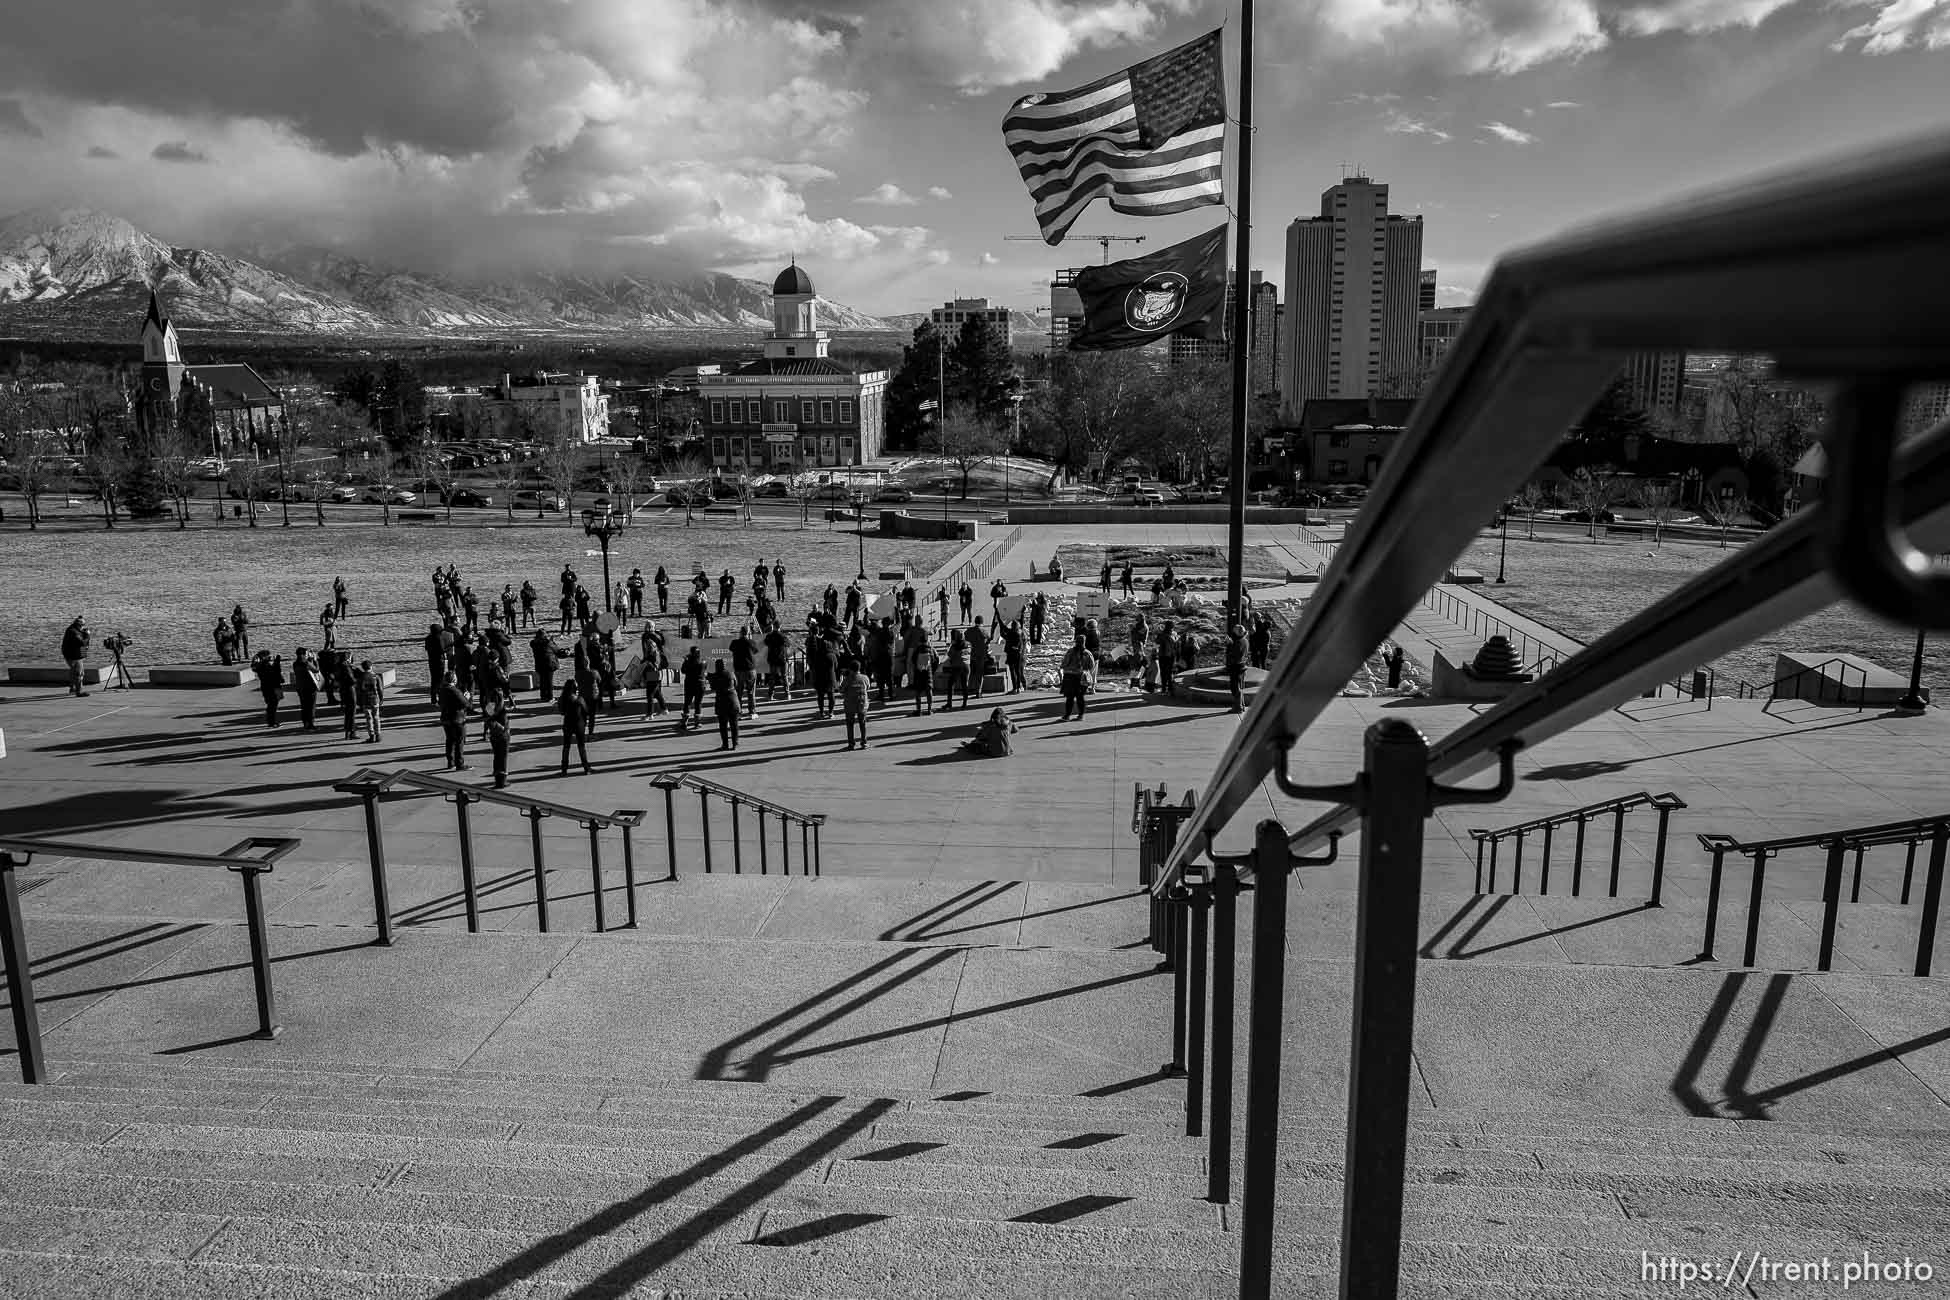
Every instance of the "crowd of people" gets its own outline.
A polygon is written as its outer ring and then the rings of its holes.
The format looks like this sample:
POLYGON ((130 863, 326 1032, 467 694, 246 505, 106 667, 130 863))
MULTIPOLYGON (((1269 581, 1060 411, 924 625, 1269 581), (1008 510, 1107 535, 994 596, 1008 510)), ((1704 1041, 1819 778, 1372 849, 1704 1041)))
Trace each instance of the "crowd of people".
MULTIPOLYGON (((701 567, 679 584, 662 565, 648 578, 636 567, 601 601, 570 564, 560 571, 552 630, 543 623, 541 595, 532 581, 507 582, 483 599, 451 563, 431 574, 431 617, 423 640, 428 698, 442 728, 447 771, 468 770, 468 724, 477 720, 492 759, 494 785, 506 786, 517 676, 531 671, 536 702, 552 711, 561 732, 560 774, 567 775, 572 758, 590 773, 589 743, 624 691, 642 688, 646 719, 671 713, 666 687, 678 692, 676 725, 681 732, 702 729, 707 698, 723 751, 739 749, 742 723, 755 718, 761 706, 811 696, 814 722, 841 718, 848 750, 868 747, 870 710, 907 700, 916 716, 956 710, 998 691, 1015 696, 1029 688, 1028 650, 1046 642, 1052 608, 1046 591, 1014 601, 1000 578, 989 586, 990 611, 976 613, 976 591, 968 581, 934 590, 935 618, 925 617, 911 580, 883 598, 829 582, 798 623, 785 622, 786 569, 781 559, 755 563, 744 589, 728 567, 714 580, 701 567), (712 621, 740 618, 722 653, 707 661, 698 643, 673 660, 668 634, 674 586, 688 587, 676 631, 683 640, 710 638, 712 621), (517 639, 524 634, 531 670, 517 668, 517 639), (632 641, 637 654, 619 666, 632 641), (961 621, 950 623, 951 600, 961 621)), ((341 710, 344 739, 380 743, 387 671, 339 645, 351 613, 350 586, 341 575, 319 615, 320 648, 299 647, 290 661, 268 649, 251 650, 251 622, 240 602, 211 632, 221 664, 247 664, 263 697, 265 726, 279 728, 286 692, 295 695, 302 729, 317 731, 319 703, 341 710)), ((1130 628, 1130 684, 1175 696, 1177 675, 1192 666, 1194 645, 1166 616, 1154 633, 1141 611, 1130 628)), ((1065 721, 1083 717, 1106 656, 1097 620, 1077 617, 1055 667, 1065 721)), ((1224 657, 1236 712, 1245 665, 1265 666, 1272 628, 1260 617, 1232 627, 1224 657)), ((62 638, 73 693, 80 695, 91 633, 78 617, 62 638)), ((1015 727, 997 708, 967 747, 981 754, 1007 755, 1015 727)))

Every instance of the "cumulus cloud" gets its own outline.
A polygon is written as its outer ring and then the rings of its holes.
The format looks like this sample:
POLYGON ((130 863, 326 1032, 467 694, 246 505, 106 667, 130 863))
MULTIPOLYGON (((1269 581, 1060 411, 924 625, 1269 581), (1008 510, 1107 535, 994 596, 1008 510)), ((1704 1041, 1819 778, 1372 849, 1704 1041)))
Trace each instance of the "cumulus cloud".
POLYGON ((150 158, 169 163, 198 164, 210 163, 211 159, 208 153, 184 140, 172 140, 157 144, 151 152, 150 158))
POLYGON ((911 206, 917 204, 919 200, 892 182, 884 182, 867 194, 856 197, 855 203, 882 206, 911 206))
MULTIPOLYGON (((1634 35, 1649 35, 1667 31, 1701 33, 1738 26, 1755 27, 1774 13, 1793 4, 1796 0, 1632 0, 1612 8, 1611 14, 1621 32, 1634 35)), ((1915 0, 1897 0, 1897 3, 1911 3, 1915 0)))
POLYGON ((940 186, 932 186, 926 191, 929 197, 936 200, 946 200, 952 198, 952 194, 947 188, 940 186))
POLYGON ((86 152, 85 157, 92 159, 119 159, 121 155, 115 151, 106 147, 98 145, 91 145, 86 152))
MULTIPOLYGON (((1099 49, 1141 45, 1158 37, 1166 18, 1188 14, 1198 7, 1186 0, 965 0, 945 6, 934 0, 839 0, 830 7, 854 12, 847 43, 867 61, 894 75, 949 85, 970 94, 1049 78, 1076 55, 1099 49)), ((781 4, 797 4, 797 0, 777 0, 781 4)))
MULTIPOLYGON (((1891 53, 1913 46, 1928 50, 1950 48, 1950 0, 1886 0, 1874 19, 1845 33, 1835 48, 1848 48, 1852 42, 1860 41, 1860 51, 1869 54, 1891 53)), ((1859 6, 1863 0, 1848 0, 1859 6)))
POLYGON ((1499 139, 1512 144, 1525 145, 1535 143, 1538 138, 1534 135, 1500 121, 1490 121, 1482 124, 1483 128, 1499 139))
POLYGON ((977 264, 985 267, 997 265, 1001 259, 992 252, 982 252, 977 259, 977 264))
POLYGON ((1603 47, 1607 41, 1596 0, 1325 0, 1303 15, 1287 18, 1278 37, 1331 62, 1352 55, 1385 56, 1391 63, 1420 66, 1436 72, 1456 74, 1509 74, 1555 60, 1574 58, 1603 47))
POLYGON ((1552 109, 1574 109, 1582 107, 1581 103, 1576 101, 1560 100, 1549 102, 1546 107, 1552 109))
POLYGON ((44 132, 27 114, 22 102, 16 98, 0 98, 0 136, 14 135, 37 139, 42 138, 44 132))
POLYGON ((1404 112, 1395 111, 1385 116, 1383 120, 1383 128, 1387 133, 1425 136, 1438 141, 1449 141, 1452 137, 1450 133, 1440 129, 1429 121, 1404 112))

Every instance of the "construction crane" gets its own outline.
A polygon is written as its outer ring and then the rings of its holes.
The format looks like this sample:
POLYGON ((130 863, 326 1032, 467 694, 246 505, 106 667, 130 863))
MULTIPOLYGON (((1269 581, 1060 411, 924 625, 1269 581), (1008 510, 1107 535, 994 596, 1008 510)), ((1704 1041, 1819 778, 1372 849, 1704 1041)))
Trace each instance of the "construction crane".
MULTIPOLYGON (((1089 235, 1083 236, 1066 234, 1065 239, 1095 240, 1100 243, 1104 252, 1104 261, 1107 266, 1109 259, 1109 250, 1111 242, 1127 242, 1141 245, 1147 237, 1138 236, 1089 235)), ((1046 242, 1039 236, 1004 236, 1005 240, 1046 242)))

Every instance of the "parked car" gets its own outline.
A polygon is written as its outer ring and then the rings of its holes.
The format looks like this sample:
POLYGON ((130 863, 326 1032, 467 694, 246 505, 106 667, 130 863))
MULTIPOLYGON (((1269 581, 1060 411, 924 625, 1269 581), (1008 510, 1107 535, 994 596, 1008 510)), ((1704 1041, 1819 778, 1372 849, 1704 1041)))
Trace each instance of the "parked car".
POLYGON ((492 497, 467 488, 458 488, 446 494, 444 504, 448 506, 467 507, 487 507, 493 504, 492 497))
POLYGON ((906 487, 897 485, 889 485, 881 488, 874 493, 873 499, 877 502, 902 503, 914 501, 914 493, 906 487))
MULTIPOLYGON (((1580 510, 1566 511, 1561 517, 1564 522, 1577 523, 1589 523, 1594 522, 1594 515, 1590 512, 1580 510)), ((1616 518, 1612 511, 1601 509, 1595 512, 1595 522, 1608 525, 1616 522, 1616 518)))
POLYGON ((849 488, 843 483, 835 482, 817 485, 808 493, 810 499, 817 501, 827 501, 844 502, 850 500, 849 488))
POLYGON ((417 504, 419 498, 414 492, 401 488, 382 485, 369 488, 364 495, 363 500, 372 504, 411 505, 417 504))
POLYGON ((784 498, 791 495, 790 488, 784 480, 773 480, 757 486, 753 491, 754 497, 784 498))
POLYGON ((533 490, 523 490, 515 493, 513 503, 515 507, 538 510, 551 510, 560 511, 567 507, 562 498, 552 493, 533 490))
POLYGON ((358 501, 359 495, 357 489, 349 486, 338 486, 331 489, 328 498, 332 503, 354 503, 358 501))
POLYGON ((673 505, 708 505, 712 499, 709 490, 700 485, 679 485, 670 489, 666 494, 666 500, 673 505))
POLYGON ((734 499, 740 497, 743 492, 743 485, 736 480, 727 478, 718 478, 711 481, 710 490, 713 497, 719 499, 734 499))
POLYGON ((411 481, 406 485, 408 489, 418 492, 437 494, 443 491, 444 483, 442 479, 431 476, 427 476, 411 481))
POLYGON ((1156 491, 1139 491, 1133 494, 1134 504, 1140 506, 1153 506, 1162 505, 1164 499, 1161 493, 1156 491))

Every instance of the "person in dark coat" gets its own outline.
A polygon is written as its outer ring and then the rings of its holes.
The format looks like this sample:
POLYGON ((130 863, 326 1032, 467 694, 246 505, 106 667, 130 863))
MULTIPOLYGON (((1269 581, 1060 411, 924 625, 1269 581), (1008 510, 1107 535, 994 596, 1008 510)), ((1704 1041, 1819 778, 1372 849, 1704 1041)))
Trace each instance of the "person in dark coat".
POLYGON ((1003 644, 1005 665, 1009 681, 1009 693, 1021 693, 1026 681, 1026 669, 1024 635, 1019 621, 1000 625, 999 634, 1003 644))
POLYGON ((836 664, 830 643, 819 629, 809 629, 805 647, 808 675, 815 698, 815 719, 829 718, 835 709, 836 664))
POLYGON ((962 707, 967 707, 969 670, 967 646, 961 629, 955 629, 950 631, 947 655, 946 701, 942 711, 951 711, 956 707, 955 700, 958 687, 962 697, 962 707))
POLYGON ((449 670, 449 660, 455 646, 455 637, 442 624, 430 623, 428 633, 423 642, 428 668, 430 699, 437 704, 441 685, 449 670))
POLYGON ((766 656, 768 699, 776 699, 782 694, 788 702, 791 698, 791 687, 788 664, 790 648, 790 638, 775 622, 764 636, 766 656))
POLYGON ((594 736, 595 714, 598 702, 597 661, 601 651, 587 634, 576 640, 570 648, 574 682, 584 699, 586 710, 585 730, 590 737, 594 736))
POLYGON ((967 624, 971 621, 974 595, 972 587, 965 580, 960 587, 958 597, 961 620, 962 624, 967 624))
POLYGON ((785 600, 786 593, 786 571, 781 559, 775 559, 772 569, 775 594, 775 599, 781 603, 785 600))
POLYGON ((516 624, 518 598, 511 583, 506 583, 500 597, 500 602, 503 626, 510 631, 516 628, 516 624))
POLYGON ((1236 624, 1232 628, 1224 649, 1224 668, 1231 696, 1231 713, 1243 713, 1243 697, 1242 684, 1249 653, 1245 626, 1236 624))
POLYGON ((1029 640, 1031 645, 1040 646, 1043 642, 1047 620, 1048 600, 1046 593, 1038 592, 1030 603, 1029 612, 1029 640))
POLYGON ((713 693, 714 712, 721 736, 720 750, 735 750, 738 745, 740 707, 737 679, 726 667, 724 659, 716 660, 706 679, 713 693))
POLYGON ((216 649, 222 665, 231 667, 236 661, 236 640, 234 631, 228 620, 220 617, 216 622, 213 635, 216 649))
POLYGON ((887 703, 893 691, 894 663, 894 634, 891 620, 884 618, 878 623, 870 627, 867 634, 866 663, 881 703, 887 703))
POLYGON ((333 648, 322 650, 317 657, 316 666, 318 675, 321 679, 327 707, 335 706, 338 702, 338 684, 340 667, 346 657, 342 652, 333 648))
POLYGON ((919 633, 905 646, 908 678, 914 691, 914 714, 919 717, 924 711, 932 715, 934 698, 933 679, 937 664, 937 657, 924 629, 918 622, 911 626, 919 633))
POLYGON ((732 599, 735 588, 735 580, 727 567, 718 580, 718 596, 717 613, 721 616, 728 617, 731 612, 732 599))
POLYGON ((592 772, 587 753, 587 705, 575 682, 564 682, 555 706, 562 719, 562 752, 559 775, 567 776, 570 750, 573 744, 581 761, 584 774, 592 772))
POLYGON ((701 727, 702 712, 706 689, 706 670, 699 647, 692 645, 680 666, 679 671, 683 686, 683 702, 680 714, 680 728, 701 727))
POLYGON ((950 604, 949 595, 945 585, 937 589, 936 600, 938 604, 941 624, 944 629, 948 626, 950 604))
POLYGON ((1121 584, 1122 592, 1126 600, 1132 599, 1134 595, 1135 576, 1132 563, 1127 560, 1122 567, 1121 576, 1121 584))
POLYGON ((538 600, 538 594, 531 581, 524 580, 519 595, 521 610, 521 627, 526 628, 534 624, 534 613, 538 600))
POLYGON ((343 577, 335 577, 333 585, 335 613, 337 618, 343 619, 348 616, 349 605, 347 585, 343 577))
POLYGON ((578 627, 585 626, 592 620, 593 612, 591 596, 585 587, 578 585, 573 594, 575 616, 578 627))
POLYGON ((342 713, 344 740, 355 740, 358 715, 356 671, 348 653, 338 651, 339 655, 336 665, 336 689, 342 713))
POLYGON ((1165 619, 1156 639, 1158 668, 1164 693, 1168 696, 1175 696, 1175 675, 1177 671, 1180 652, 1179 643, 1173 620, 1165 619))
POLYGON ((980 699, 984 693, 984 679, 990 668, 989 634, 983 626, 982 617, 978 615, 966 635, 969 660, 969 676, 973 686, 973 695, 980 699))
POLYGON ((1251 666, 1264 670, 1268 664, 1272 634, 1271 622, 1263 615, 1255 617, 1248 642, 1251 666))
POLYGON ((643 615, 644 597, 646 582, 639 568, 633 568, 626 583, 629 613, 632 616, 639 617, 643 615))
POLYGON ((293 688, 299 701, 302 727, 307 732, 316 731, 316 710, 317 700, 322 681, 316 662, 311 658, 308 649, 301 647, 296 650, 291 672, 293 688))
POLYGON ((1000 626, 1002 622, 999 605, 1000 600, 1008 595, 1006 584, 999 577, 992 585, 990 592, 992 603, 992 611, 991 618, 993 626, 1000 626))
POLYGON ((754 566, 753 575, 752 590, 758 597, 762 598, 767 594, 770 583, 770 569, 761 558, 754 566))
POLYGON ((265 724, 271 728, 279 727, 278 708, 285 682, 285 675, 282 656, 272 656, 269 650, 258 654, 252 662, 252 669, 258 678, 260 690, 265 702, 265 724))
POLYGON ((241 604, 235 604, 230 619, 237 642, 238 654, 246 656, 250 654, 248 630, 250 621, 241 604))
POLYGON ((564 593, 559 600, 559 620, 558 633, 565 634, 570 633, 574 625, 574 613, 575 609, 573 593, 564 593))
POLYGON ((362 660, 354 677, 354 691, 359 711, 367 725, 367 743, 380 743, 383 738, 383 721, 384 683, 379 672, 373 669, 370 660, 362 660))
POLYGON ((1073 706, 1079 720, 1084 716, 1087 694, 1096 674, 1096 659, 1086 646, 1084 635, 1080 631, 1075 635, 1074 644, 1061 661, 1061 688, 1064 701, 1063 721, 1069 720, 1073 706))
POLYGON ((464 612, 466 630, 471 633, 477 631, 479 626, 479 599, 470 586, 464 589, 461 599, 461 606, 464 612))
POLYGON ((541 703, 548 703, 554 696, 554 677, 559 667, 559 658, 545 631, 538 629, 529 643, 533 654, 541 703))
POLYGON ((469 630, 463 627, 448 658, 447 670, 454 674, 463 693, 470 695, 475 693, 474 671, 476 643, 469 630))
POLYGON ((756 675, 760 646, 751 636, 751 629, 748 625, 740 628, 739 636, 729 644, 737 699, 744 716, 756 717, 756 675))
POLYGON ((838 590, 833 584, 829 583, 822 596, 823 609, 829 618, 837 618, 840 607, 840 596, 838 590))
POLYGON ((856 582, 851 582, 845 592, 844 621, 850 626, 857 622, 862 613, 862 593, 856 582))
POLYGON ((458 685, 456 674, 450 671, 443 678, 437 694, 441 725, 445 736, 445 756, 447 770, 467 770, 469 766, 465 759, 464 748, 466 718, 469 712, 468 700, 458 685))
POLYGON ((663 673, 667 670, 668 661, 663 651, 661 640, 653 641, 645 635, 640 663, 643 675, 643 686, 645 693, 645 718, 663 715, 669 711, 663 688, 663 673))
POLYGON ((510 728, 507 705, 499 697, 484 702, 483 709, 486 737, 492 753, 493 779, 496 788, 504 788, 507 784, 507 768, 510 739, 510 728))

